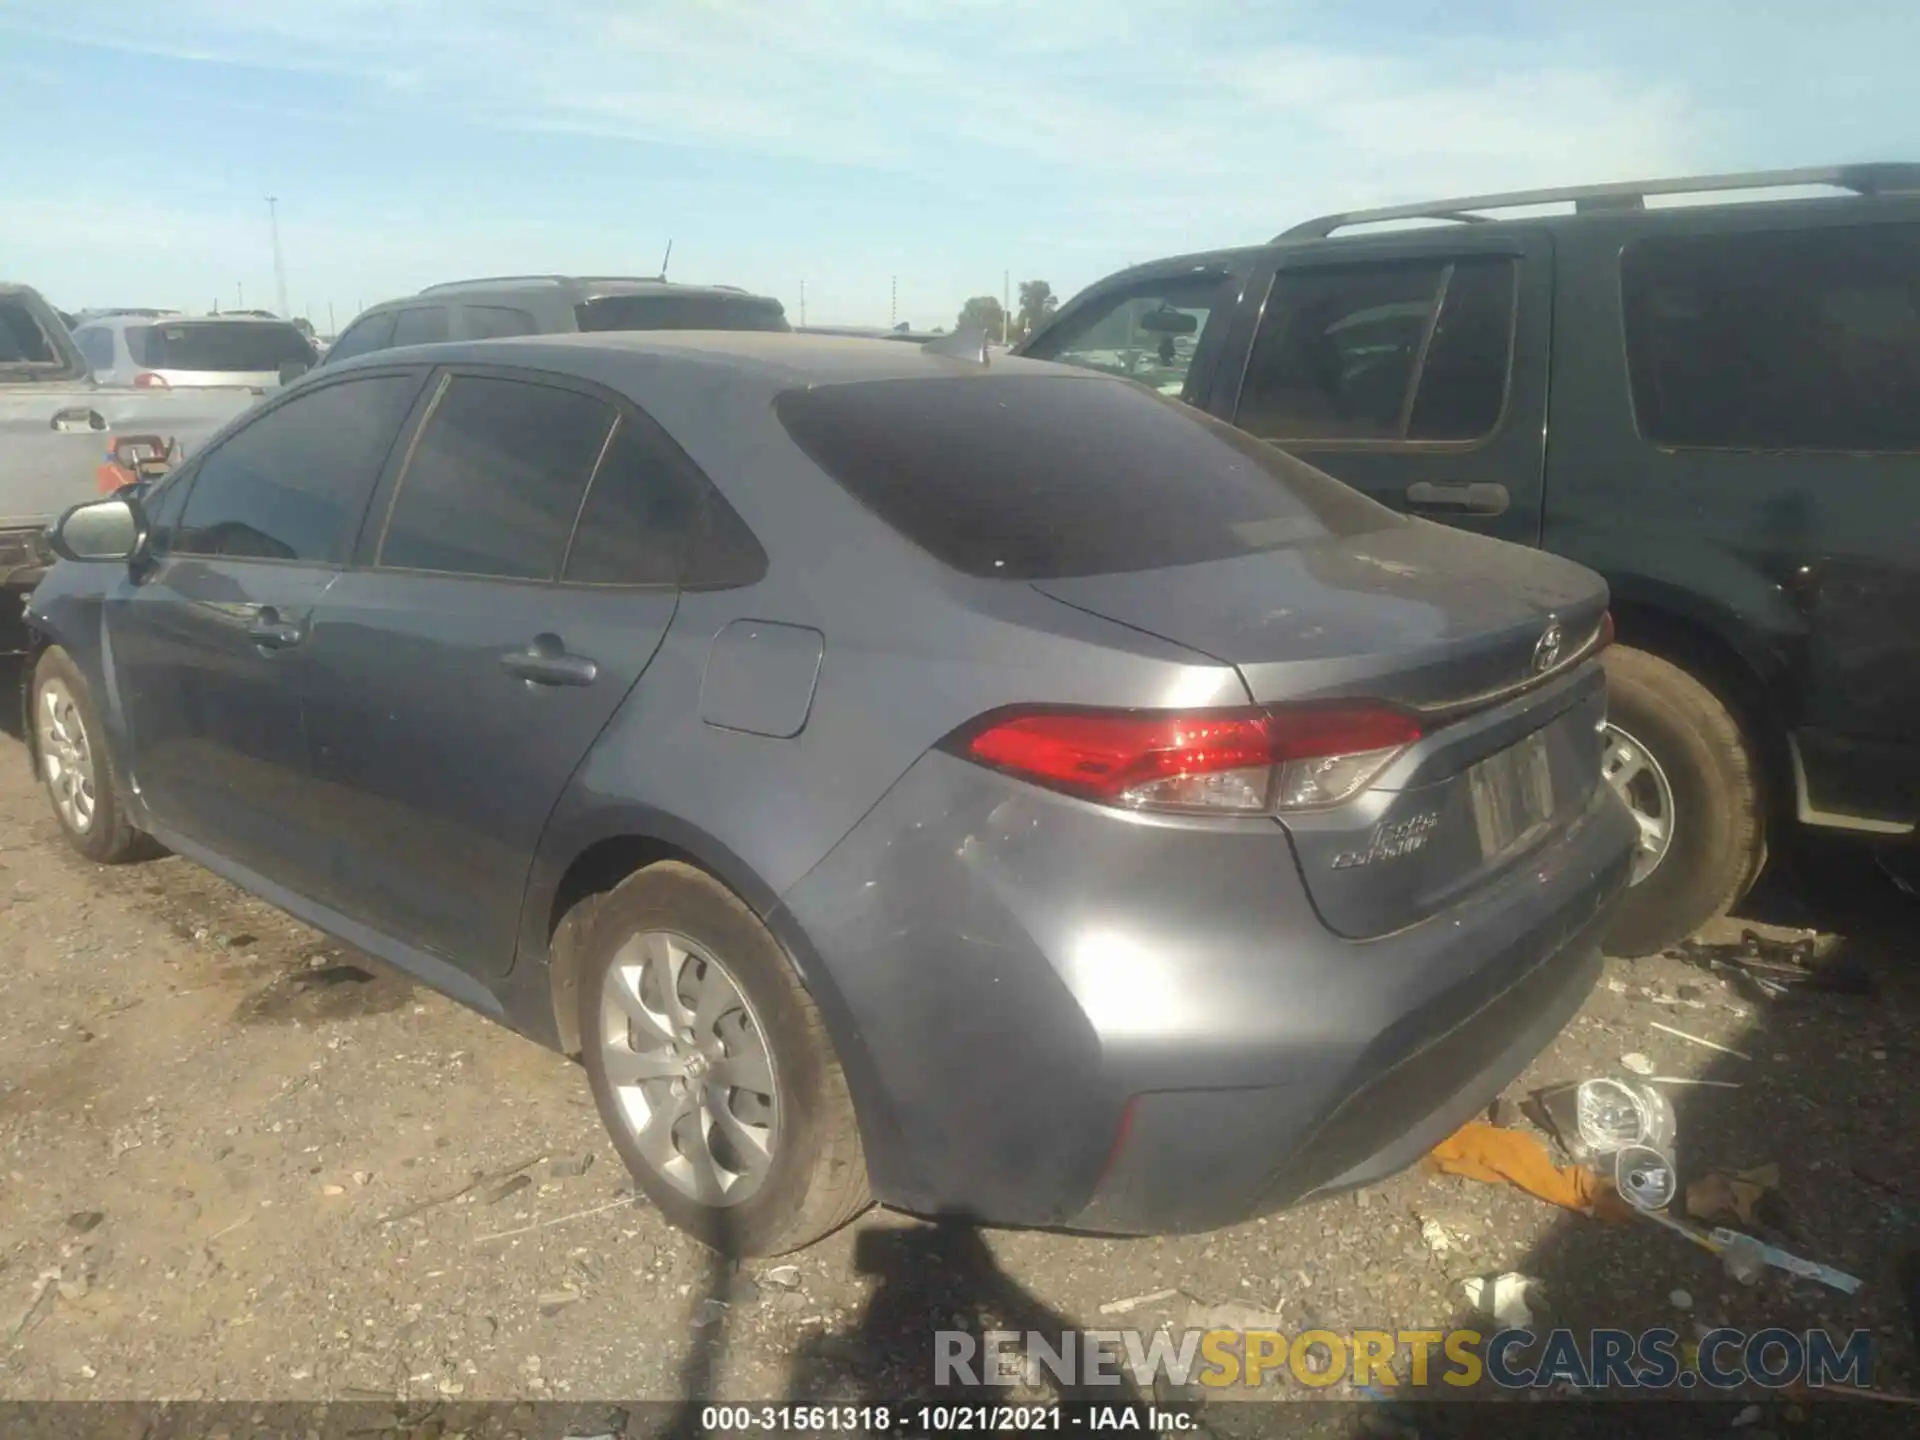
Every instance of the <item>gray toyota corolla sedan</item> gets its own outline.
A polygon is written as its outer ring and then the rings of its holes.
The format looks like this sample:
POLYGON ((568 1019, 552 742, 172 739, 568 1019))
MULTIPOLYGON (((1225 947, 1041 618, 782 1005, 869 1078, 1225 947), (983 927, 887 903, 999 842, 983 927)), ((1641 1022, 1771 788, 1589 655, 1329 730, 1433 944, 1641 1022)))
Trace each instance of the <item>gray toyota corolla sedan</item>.
POLYGON ((328 367, 247 414, 144 497, 98 500, 68 513, 51 537, 62 558, 30 601, 38 649, 27 700, 33 758, 72 843, 99 862, 163 845, 524 1034, 581 1057, 614 1145, 672 1222, 745 1254, 802 1246, 870 1203, 1013 1224, 1135 1232, 1215 1226, 1396 1171, 1472 1114, 1553 1037, 1595 979, 1597 930, 1628 876, 1635 826, 1600 776, 1606 591, 1573 563, 1398 516, 1287 456, 1128 382, 1036 363, 878 341, 758 334, 600 334, 413 348, 328 367))

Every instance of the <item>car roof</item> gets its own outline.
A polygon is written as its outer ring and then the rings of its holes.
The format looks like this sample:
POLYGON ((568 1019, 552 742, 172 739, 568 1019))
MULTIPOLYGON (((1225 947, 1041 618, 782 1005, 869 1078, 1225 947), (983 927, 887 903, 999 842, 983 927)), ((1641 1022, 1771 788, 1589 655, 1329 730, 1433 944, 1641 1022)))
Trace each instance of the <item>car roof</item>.
POLYGON ((692 284, 665 280, 658 277, 529 275, 476 278, 444 282, 426 287, 412 295, 378 302, 363 313, 430 302, 472 302, 491 297, 520 296, 556 299, 569 304, 584 300, 627 295, 660 295, 727 298, 778 304, 778 300, 733 286, 692 284))
POLYGON ((1090 373, 998 354, 987 365, 897 340, 777 332, 676 330, 576 333, 451 342, 378 350, 326 368, 328 376, 393 363, 522 365, 593 378, 624 361, 643 359, 674 361, 756 377, 781 388, 875 380, 1019 374, 1100 379, 1090 373))
POLYGON ((147 315, 127 313, 115 313, 92 317, 81 322, 81 329, 96 326, 190 326, 212 324, 245 324, 283 326, 292 326, 293 321, 267 316, 232 314, 214 314, 196 315, 174 314, 147 315))

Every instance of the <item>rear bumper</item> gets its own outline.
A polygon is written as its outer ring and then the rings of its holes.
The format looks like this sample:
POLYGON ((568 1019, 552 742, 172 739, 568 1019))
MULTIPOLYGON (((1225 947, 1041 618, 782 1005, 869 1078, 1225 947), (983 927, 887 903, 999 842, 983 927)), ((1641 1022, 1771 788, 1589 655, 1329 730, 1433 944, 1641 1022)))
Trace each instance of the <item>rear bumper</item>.
POLYGON ((1526 862, 1456 907, 1381 939, 1348 942, 1330 934, 1313 911, 1284 831, 1269 822, 1227 825, 1121 815, 1048 794, 936 753, 921 761, 822 864, 783 901, 845 1005, 842 1045, 861 1045, 885 1117, 862 1117, 876 1197, 910 1211, 1123 1233, 1207 1229, 1383 1176, 1408 1164, 1489 1100, 1553 1038, 1590 989, 1598 970, 1598 935, 1627 879, 1635 829, 1604 785, 1575 821, 1526 862))

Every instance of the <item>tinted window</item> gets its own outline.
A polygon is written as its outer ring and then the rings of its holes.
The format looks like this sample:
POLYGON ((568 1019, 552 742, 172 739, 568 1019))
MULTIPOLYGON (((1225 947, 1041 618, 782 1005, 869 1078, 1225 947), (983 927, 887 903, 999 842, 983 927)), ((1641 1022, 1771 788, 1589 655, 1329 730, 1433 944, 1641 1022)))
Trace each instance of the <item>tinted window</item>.
POLYGON ((1272 440, 1473 440, 1492 432, 1501 414, 1510 360, 1515 266, 1511 259, 1489 258, 1448 263, 1440 261, 1279 273, 1271 290, 1246 375, 1236 423, 1251 433, 1272 440))
POLYGON ((446 340, 449 335, 448 313, 444 307, 435 306, 404 309, 398 312, 391 341, 395 347, 411 345, 435 343, 446 340))
POLYGON ((1666 237, 1638 242, 1622 258, 1622 285, 1633 396, 1640 429, 1649 440, 1676 446, 1777 450, 1920 451, 1920 226, 1906 224, 1780 232, 1666 237))
POLYGON ((710 587, 751 583, 765 573, 765 555, 743 522, 675 443, 649 422, 625 416, 594 477, 568 555, 564 579, 587 584, 684 584, 710 587))
POLYGON ((74 332, 74 338, 90 366, 97 370, 111 369, 115 364, 115 349, 112 332, 102 327, 90 327, 74 332))
POLYGON ((689 329, 786 332, 791 329, 778 302, 758 297, 742 296, 658 293, 602 297, 576 305, 576 322, 580 331, 684 330, 689 329))
POLYGON ((497 378, 454 376, 428 418, 393 504, 379 558, 382 566, 491 577, 550 580, 557 577, 589 477, 607 439, 613 416, 607 404, 578 392, 497 378))
POLYGON ((467 337, 471 339, 499 338, 535 334, 537 329, 533 316, 522 310, 493 306, 463 306, 462 313, 467 337))
POLYGON ((58 351, 38 320, 24 303, 0 298, 0 364, 56 364, 61 361, 58 351))
POLYGON ((877 381, 788 391, 776 400, 776 412, 791 436, 819 465, 897 531, 944 562, 966 573, 1020 580, 1127 571, 1235 557, 1329 535, 1377 529, 1397 523, 1391 513, 1311 467, 1179 404, 1130 385, 1089 378, 990 375, 963 379, 877 381))
POLYGON ((384 312, 363 319, 349 326, 328 350, 325 359, 330 362, 348 358, 390 347, 396 317, 393 312, 384 312))
POLYGON ((1182 394, 1196 347, 1217 305, 1232 298, 1222 293, 1227 283, 1222 276, 1172 277, 1095 302, 1042 336, 1022 353, 1038 359, 1052 360, 1140 381, 1166 395, 1182 394))
POLYGON ((171 549, 179 553, 330 563, 343 560, 390 447, 403 422, 418 384, 410 375, 360 377, 295 395, 206 454, 198 467, 171 549))
POLYGON ((247 321, 196 321, 129 327, 125 333, 135 363, 151 369, 222 372, 277 372, 281 364, 291 361, 313 362, 315 353, 304 337, 293 325, 247 321))

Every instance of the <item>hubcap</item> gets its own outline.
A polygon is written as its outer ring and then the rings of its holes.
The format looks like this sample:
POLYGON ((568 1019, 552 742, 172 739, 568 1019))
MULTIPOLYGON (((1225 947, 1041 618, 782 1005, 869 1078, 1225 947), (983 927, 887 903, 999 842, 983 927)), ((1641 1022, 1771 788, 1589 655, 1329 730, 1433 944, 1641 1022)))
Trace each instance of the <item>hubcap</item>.
POLYGON ((691 938, 669 932, 644 932, 628 939, 607 971, 600 1002, 599 1052, 618 1115, 647 1165, 679 1190, 706 1205, 731 1206, 747 1200, 764 1183, 779 1137, 780 1111, 771 1055, 761 1026, 742 990, 718 960, 691 938))
POLYGON ((56 810, 64 824, 73 832, 84 835, 90 828, 95 815, 95 773, 90 741, 73 698, 62 681, 53 678, 42 685, 38 710, 37 738, 44 776, 56 810))
POLYGON ((1639 843, 1634 856, 1631 884, 1641 883, 1661 863, 1671 845, 1674 821, 1674 804, 1671 786, 1661 766, 1651 753, 1628 733, 1611 724, 1607 725, 1602 774, 1626 803, 1639 829, 1639 843))

